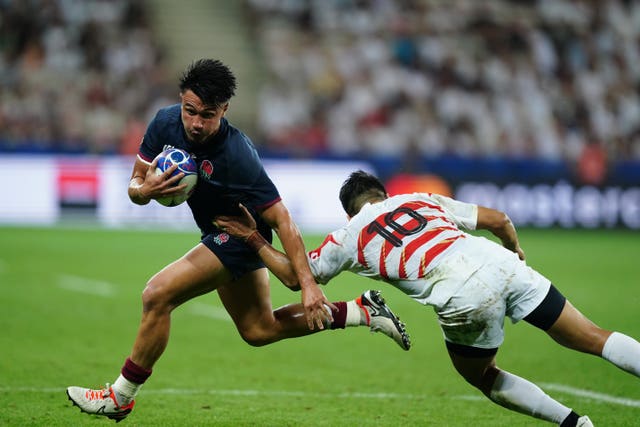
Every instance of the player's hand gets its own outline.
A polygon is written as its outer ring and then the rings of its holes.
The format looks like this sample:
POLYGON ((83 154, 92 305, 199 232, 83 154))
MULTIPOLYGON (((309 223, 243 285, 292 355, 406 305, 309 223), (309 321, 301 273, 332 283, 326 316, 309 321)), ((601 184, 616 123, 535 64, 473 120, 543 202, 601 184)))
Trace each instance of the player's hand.
POLYGON ((302 301, 308 326, 310 330, 314 330, 316 325, 320 331, 333 322, 332 310, 338 310, 336 306, 327 299, 322 291, 316 283, 302 287, 302 301))
POLYGON ((241 216, 230 216, 226 215, 216 216, 214 219, 213 224, 221 230, 226 232, 233 236, 246 241, 248 238, 257 228, 256 222, 251 214, 245 206, 239 203, 239 207, 241 211, 241 216))
POLYGON ((506 242, 508 243, 503 243, 503 246, 510 251, 515 253, 518 255, 519 259, 524 261, 525 259, 525 254, 523 250, 517 242, 506 242))
POLYGON ((171 176, 178 166, 179 165, 174 164, 160 175, 156 175, 157 157, 151 164, 147 170, 143 183, 140 188, 141 195, 153 199, 175 195, 182 193, 186 187, 186 184, 176 185, 184 176, 184 173, 180 172, 174 176, 171 176))

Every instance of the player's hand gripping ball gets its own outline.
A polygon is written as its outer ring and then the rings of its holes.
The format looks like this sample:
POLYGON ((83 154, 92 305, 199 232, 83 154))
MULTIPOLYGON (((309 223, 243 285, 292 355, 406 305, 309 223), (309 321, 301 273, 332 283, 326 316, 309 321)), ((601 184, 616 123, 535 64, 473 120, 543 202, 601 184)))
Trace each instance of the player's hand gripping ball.
POLYGON ((172 177, 180 173, 184 173, 184 177, 174 185, 188 184, 182 193, 171 196, 156 199, 157 202, 165 206, 176 206, 182 203, 188 199, 194 191, 197 181, 198 176, 197 165, 195 161, 188 152, 178 148, 171 148, 164 151, 157 156, 157 160, 156 174, 160 175, 168 169, 174 164, 178 165, 177 169, 172 173, 172 177))

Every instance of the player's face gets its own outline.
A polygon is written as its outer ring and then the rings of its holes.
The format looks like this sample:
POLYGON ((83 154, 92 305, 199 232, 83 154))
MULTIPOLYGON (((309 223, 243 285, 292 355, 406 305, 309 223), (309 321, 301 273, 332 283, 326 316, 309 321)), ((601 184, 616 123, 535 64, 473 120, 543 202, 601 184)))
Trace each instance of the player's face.
POLYGON ((228 103, 223 106, 211 106, 203 104, 200 98, 190 90, 186 90, 181 95, 181 119, 188 139, 195 143, 201 143, 207 140, 211 136, 216 134, 220 126, 220 121, 224 115, 228 107, 228 103))

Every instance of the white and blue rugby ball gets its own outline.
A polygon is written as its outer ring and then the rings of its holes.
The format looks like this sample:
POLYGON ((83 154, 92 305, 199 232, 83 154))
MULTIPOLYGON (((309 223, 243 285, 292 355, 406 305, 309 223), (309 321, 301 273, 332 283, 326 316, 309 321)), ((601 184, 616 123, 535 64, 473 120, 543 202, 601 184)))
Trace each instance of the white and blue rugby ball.
POLYGON ((187 152, 178 148, 170 148, 160 153, 157 157, 156 175, 160 175, 176 163, 179 167, 173 172, 172 177, 182 172, 185 176, 175 185, 187 184, 187 187, 179 194, 168 197, 155 199, 158 203, 170 207, 180 205, 188 199, 194 191, 198 177, 197 164, 191 155, 187 152))

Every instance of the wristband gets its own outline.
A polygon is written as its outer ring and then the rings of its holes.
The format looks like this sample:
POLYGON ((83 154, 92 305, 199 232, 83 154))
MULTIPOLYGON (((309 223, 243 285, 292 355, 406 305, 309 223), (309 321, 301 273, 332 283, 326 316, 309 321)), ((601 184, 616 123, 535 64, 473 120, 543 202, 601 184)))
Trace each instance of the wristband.
POLYGON ((253 249, 256 253, 264 246, 268 244, 268 243, 260 233, 256 230, 255 230, 245 241, 247 245, 253 249))

